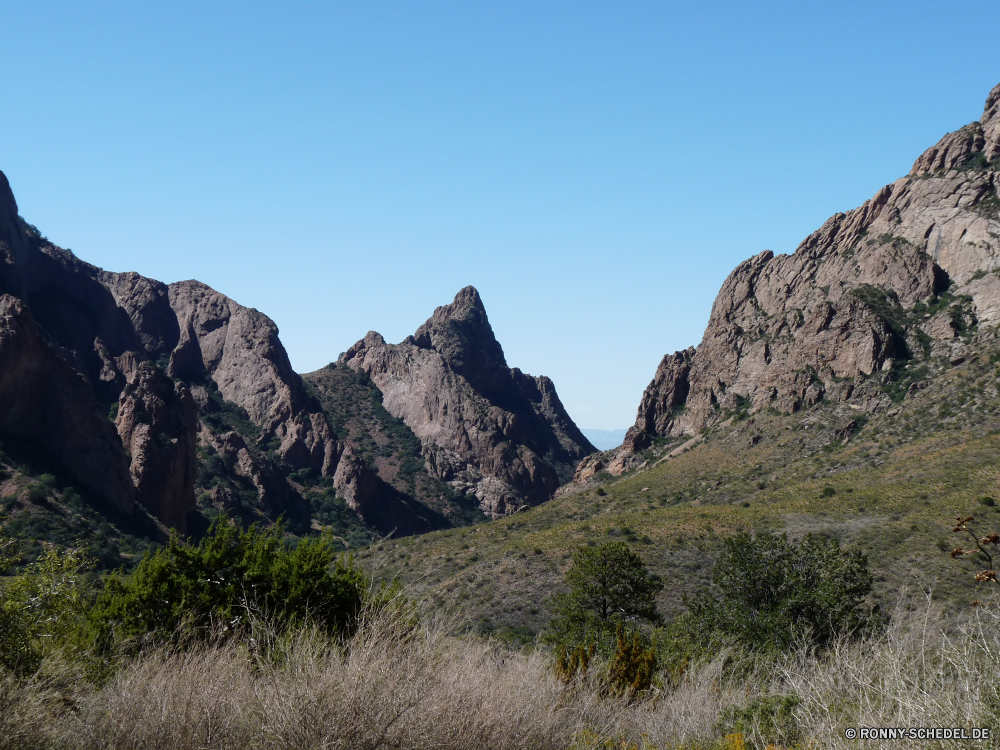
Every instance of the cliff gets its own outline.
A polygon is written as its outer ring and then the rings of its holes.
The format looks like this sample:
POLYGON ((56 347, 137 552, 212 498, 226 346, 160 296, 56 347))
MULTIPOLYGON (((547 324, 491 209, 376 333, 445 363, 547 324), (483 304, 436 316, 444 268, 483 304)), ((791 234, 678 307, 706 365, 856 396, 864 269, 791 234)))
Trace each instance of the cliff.
POLYGON ((414 334, 398 345, 387 344, 379 333, 371 332, 342 355, 341 362, 356 371, 364 372, 380 390, 385 410, 403 420, 421 442, 428 472, 458 490, 476 495, 484 512, 497 517, 549 499, 561 483, 569 480, 576 462, 595 450, 568 416, 549 378, 529 376, 507 365, 501 345, 495 338, 479 294, 472 286, 462 289, 450 304, 439 308, 414 334))
POLYGON ((616 475, 636 464, 638 455, 655 437, 693 435, 740 410, 794 412, 824 399, 850 403, 869 413, 886 409, 892 401, 887 388, 911 360, 935 354, 947 356, 965 331, 1000 324, 1000 234, 1000 200, 997 193, 1000 162, 1000 88, 991 90, 980 120, 946 136, 917 159, 908 175, 883 188, 856 210, 833 215, 789 256, 763 252, 738 266, 725 281, 714 304, 703 339, 697 347, 665 356, 641 399, 637 419, 608 469, 616 475))

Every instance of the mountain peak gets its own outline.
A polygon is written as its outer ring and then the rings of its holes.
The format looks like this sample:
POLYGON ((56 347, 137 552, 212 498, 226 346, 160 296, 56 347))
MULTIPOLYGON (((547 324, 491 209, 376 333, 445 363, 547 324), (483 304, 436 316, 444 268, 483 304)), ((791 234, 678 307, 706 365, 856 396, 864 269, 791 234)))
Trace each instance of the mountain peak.
POLYGON ((433 314, 414 334, 413 341, 418 347, 434 349, 456 371, 466 376, 471 382, 486 384, 494 373, 506 379, 508 368, 502 348, 494 334, 479 293, 473 286, 467 286, 457 293, 452 303, 436 308, 433 314))
POLYGON ((469 285, 459 291, 450 304, 435 308, 433 315, 418 331, 436 322, 443 322, 450 319, 466 320, 475 319, 481 324, 489 325, 484 305, 477 289, 473 286, 469 285))
POLYGON ((1000 157, 1000 83, 989 92, 980 122, 985 139, 984 155, 989 161, 1000 157))
POLYGON ((964 362, 981 342, 991 341, 1000 319, 1000 259, 997 254, 1000 220, 997 210, 997 170, 1000 153, 1000 84, 989 92, 982 118, 946 135, 917 159, 909 175, 885 186, 859 208, 832 216, 791 255, 761 254, 739 265, 722 285, 700 346, 664 358, 642 398, 636 420, 608 471, 615 475, 642 462, 638 452, 650 446, 652 436, 698 436, 703 428, 764 410, 789 414, 827 402, 870 414, 885 413, 914 391, 941 363, 964 362))
POLYGON ((7 178, 4 173, 0 170, 0 221, 12 217, 18 216, 18 208, 12 191, 7 178))
POLYGON ((948 170, 966 165, 980 153, 988 162, 1000 157, 1000 83, 989 92, 981 119, 942 137, 939 142, 925 151, 915 162, 910 172, 910 176, 920 176, 941 170, 948 170))

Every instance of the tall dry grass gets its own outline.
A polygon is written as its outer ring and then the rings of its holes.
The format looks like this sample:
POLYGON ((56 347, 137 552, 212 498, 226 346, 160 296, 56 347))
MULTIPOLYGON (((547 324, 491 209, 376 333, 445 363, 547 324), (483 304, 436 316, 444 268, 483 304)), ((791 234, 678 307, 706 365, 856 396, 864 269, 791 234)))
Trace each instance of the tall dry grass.
MULTIPOLYGON (((767 695, 796 695, 794 715, 801 741, 823 748, 906 748, 900 741, 848 742, 843 729, 860 726, 995 726, 1000 708, 1000 623, 987 612, 952 634, 930 606, 920 617, 898 615, 894 627, 875 640, 839 646, 821 657, 804 650, 775 664, 746 663, 734 671, 732 653, 688 671, 679 684, 636 703, 610 697, 596 677, 566 686, 556 678, 546 653, 516 653, 483 639, 452 636, 450 624, 427 622, 415 628, 393 613, 368 616, 352 639, 340 645, 307 630, 280 637, 261 628, 251 636, 181 649, 156 648, 129 662, 100 690, 49 664, 41 676, 25 685, 0 679, 0 748, 73 748, 109 750, 192 750, 232 748, 372 748, 474 748, 484 750, 623 747, 622 742, 643 746, 699 748, 726 747, 724 735, 732 729, 719 719, 730 709, 744 709, 767 695)), ((744 738, 749 748, 770 742, 766 718, 745 712, 744 738)), ((947 747, 948 743, 922 742, 919 747, 947 747)))

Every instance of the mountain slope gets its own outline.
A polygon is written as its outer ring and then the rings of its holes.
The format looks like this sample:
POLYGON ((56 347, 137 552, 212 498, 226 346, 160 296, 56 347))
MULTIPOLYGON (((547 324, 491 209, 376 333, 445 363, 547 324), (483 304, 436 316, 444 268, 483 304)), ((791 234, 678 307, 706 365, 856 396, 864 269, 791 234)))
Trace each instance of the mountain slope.
POLYGON ((703 340, 697 348, 665 356, 641 400, 636 421, 608 470, 617 474, 638 463, 637 453, 650 446, 653 437, 691 435, 724 419, 725 412, 745 407, 756 413, 769 407, 788 414, 826 399, 856 405, 867 413, 878 413, 892 406, 891 384, 899 382, 909 368, 931 356, 960 357, 965 338, 1000 322, 1000 214, 997 171, 1000 166, 1000 88, 991 90, 981 120, 946 136, 917 159, 909 175, 885 187, 859 208, 832 217, 788 256, 775 256, 768 250, 738 266, 725 281, 714 304, 703 340))
POLYGON ((682 596, 707 582, 724 536, 737 531, 786 532, 795 540, 811 532, 831 535, 868 553, 881 599, 891 606, 899 596, 927 592, 956 615, 976 596, 976 559, 952 560, 954 517, 973 514, 984 531, 1000 530, 1000 203, 997 196, 1000 147, 1000 85, 990 93, 981 121, 948 135, 916 161, 910 175, 888 186, 857 210, 833 216, 789 257, 763 253, 741 264, 723 284, 701 345, 663 357, 621 449, 588 456, 553 501, 493 524, 380 544, 365 553, 389 577, 398 576, 430 605, 459 611, 476 628, 528 639, 550 618, 549 595, 559 589, 574 547, 622 537, 668 582, 658 605, 668 616, 683 609, 682 596))
POLYGON ((496 341, 478 292, 471 286, 460 291, 450 305, 437 308, 431 318, 399 345, 388 345, 378 333, 371 332, 342 355, 341 363, 368 376, 381 392, 384 408, 407 425, 421 442, 430 475, 478 498, 483 511, 496 518, 549 499, 561 483, 568 480, 577 461, 595 450, 567 415, 549 378, 529 376, 508 367, 500 344, 496 341))
MULTIPOLYGON (((497 515, 548 499, 580 458, 592 449, 563 410, 551 382, 508 369, 475 290, 467 289, 417 332, 425 368, 400 372, 414 399, 398 392, 384 394, 358 361, 328 367, 303 379, 293 371, 273 320, 194 280, 166 284, 131 273, 109 273, 54 245, 20 217, 7 179, 0 172, 0 292, 7 315, 0 318, 0 335, 12 356, 0 357, 0 443, 29 438, 40 452, 27 464, 0 458, 0 471, 15 475, 9 483, 8 522, 20 528, 58 528, 62 540, 79 514, 59 494, 87 488, 88 500, 125 514, 114 524, 123 539, 130 515, 151 513, 160 524, 154 535, 162 539, 170 528, 198 534, 219 513, 268 524, 283 515, 295 534, 330 528, 348 545, 366 544, 372 535, 411 534, 484 520, 483 511, 497 515), (431 398, 453 412, 413 421, 431 398), (51 470, 54 478, 36 481, 32 475, 51 470), (66 393, 74 403, 53 408, 66 393)), ((150 523, 136 516, 134 529, 149 531, 150 523)))

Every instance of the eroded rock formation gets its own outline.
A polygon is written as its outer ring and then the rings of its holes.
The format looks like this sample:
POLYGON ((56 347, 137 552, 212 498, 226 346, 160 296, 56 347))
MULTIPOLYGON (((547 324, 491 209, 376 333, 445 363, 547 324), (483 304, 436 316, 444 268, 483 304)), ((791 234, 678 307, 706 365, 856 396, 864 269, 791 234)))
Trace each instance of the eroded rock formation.
POLYGON ((495 517, 513 512, 526 504, 536 504, 550 498, 561 482, 570 479, 575 464, 594 449, 566 413, 549 378, 530 376, 507 366, 503 351, 492 330, 478 292, 472 287, 465 287, 448 306, 440 307, 413 335, 397 345, 388 345, 378 333, 372 332, 349 349, 340 360, 352 368, 366 373, 383 394, 383 406, 394 416, 401 418, 421 441, 429 473, 458 489, 475 493, 484 511, 495 517))
POLYGON ((62 464, 79 484, 98 494, 120 511, 131 512, 135 496, 127 459, 114 427, 97 403, 86 380, 49 348, 27 308, 21 300, 4 293, 0 298, 0 432, 17 438, 26 439, 43 448, 62 464))
MULTIPOLYGON (((294 468, 309 467, 332 477, 342 448, 337 445, 321 412, 310 403, 299 377, 292 370, 273 321, 257 311, 246 308, 194 280, 167 285, 134 273, 110 273, 79 260, 70 251, 54 246, 20 218, 7 178, 0 172, 0 290, 21 299, 56 354, 81 375, 93 394, 90 399, 105 408, 124 398, 120 415, 130 414, 133 407, 142 411, 129 388, 146 362, 161 362, 172 376, 196 383, 211 377, 226 400, 246 410, 251 420, 261 427, 260 444, 266 445, 276 438, 278 454, 294 468)), ((147 458, 132 467, 140 484, 139 500, 165 523, 183 529, 183 516, 191 506, 188 491, 180 505, 144 488, 157 486, 163 471, 176 478, 194 473, 194 466, 165 468, 143 431, 127 423, 122 432, 135 458, 134 439, 144 446, 139 452, 147 458)), ((182 463, 190 458, 187 448, 172 453, 182 463)))
POLYGON ((138 366, 121 394, 116 424, 123 445, 131 457, 130 470, 136 490, 137 500, 168 527, 186 533, 188 514, 195 510, 194 486, 196 471, 196 442, 197 408, 186 386, 173 380, 152 364, 144 363, 138 366))
POLYGON ((992 89, 980 120, 946 136, 916 160, 910 174, 885 187, 856 210, 834 215, 790 255, 760 254, 737 267, 725 281, 716 300, 700 346, 665 357, 642 398, 635 422, 608 471, 620 473, 636 462, 632 456, 649 445, 650 436, 694 434, 737 409, 758 410, 769 407, 790 413, 824 398, 852 402, 868 411, 882 407, 887 400, 864 385, 874 376, 885 377, 918 345, 907 339, 898 322, 949 289, 956 303, 927 316, 919 326, 930 340, 953 340, 967 323, 1000 324, 1000 241, 998 174, 1000 151, 1000 88, 992 89))
POLYGON ((256 310, 244 307, 200 282, 184 281, 169 286, 169 304, 179 326, 179 341, 170 354, 169 371, 172 376, 196 380, 205 376, 211 377, 226 400, 245 409, 252 421, 263 428, 261 445, 276 437, 279 441, 278 453, 290 464, 297 467, 312 467, 326 476, 335 473, 338 449, 322 414, 311 408, 300 379, 292 369, 285 351, 279 339, 277 326, 265 315, 256 310))

